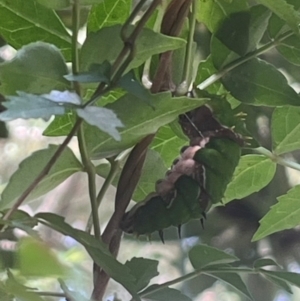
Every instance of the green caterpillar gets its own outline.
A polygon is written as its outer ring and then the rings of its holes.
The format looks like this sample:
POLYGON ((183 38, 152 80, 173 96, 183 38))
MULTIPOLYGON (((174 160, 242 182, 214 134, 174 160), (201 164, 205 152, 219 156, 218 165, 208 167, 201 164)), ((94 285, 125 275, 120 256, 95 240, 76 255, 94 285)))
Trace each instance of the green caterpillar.
POLYGON ((124 232, 139 235, 149 235, 157 230, 163 242, 163 234, 162 230, 171 226, 177 226, 180 234, 180 226, 192 219, 203 219, 211 204, 220 202, 231 179, 234 171, 239 161, 241 153, 241 138, 231 130, 222 126, 216 130, 208 132, 194 139, 194 135, 188 135, 192 138, 190 145, 183 150, 179 159, 175 161, 171 169, 166 175, 165 179, 158 181, 156 185, 156 192, 151 194, 143 201, 137 204, 128 212, 124 216, 120 226, 124 232))

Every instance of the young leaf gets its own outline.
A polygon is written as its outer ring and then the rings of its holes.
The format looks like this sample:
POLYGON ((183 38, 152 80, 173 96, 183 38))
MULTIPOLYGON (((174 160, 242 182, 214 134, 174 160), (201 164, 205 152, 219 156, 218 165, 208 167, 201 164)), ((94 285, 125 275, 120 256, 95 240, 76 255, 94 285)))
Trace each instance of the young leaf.
POLYGON ((274 110, 272 117, 272 125, 271 123, 273 146, 273 151, 278 155, 296 150, 300 148, 300 124, 299 120, 300 114, 300 108, 290 107, 279 107, 274 110))
POLYGON ((237 273, 216 272, 215 272, 211 273, 204 273, 211 276, 215 278, 225 282, 240 292, 248 298, 248 299, 253 300, 251 295, 248 290, 240 275, 237 273))
POLYGON ((66 275, 67 271, 66 267, 61 264, 58 259, 55 255, 46 244, 42 242, 32 238, 28 237, 23 239, 19 242, 18 251, 17 249, 18 267, 22 275, 26 276, 45 277, 62 277, 66 275))
POLYGON ((189 252, 189 258, 194 269, 201 269, 208 266, 212 265, 228 263, 234 262, 240 260, 235 256, 231 255, 221 250, 205 245, 200 245, 193 247, 189 252))
POLYGON ((259 191, 268 184, 273 179, 276 169, 276 163, 262 155, 246 155, 242 156, 236 169, 234 173, 232 181, 228 185, 222 202, 227 203, 235 199, 241 199, 255 192, 259 191))
POLYGON ((300 186, 298 185, 293 188, 285 195, 278 197, 278 203, 272 206, 270 210, 260 221, 260 226, 257 231, 254 235, 252 241, 256 241, 261 239, 273 233, 284 230, 290 229, 300 224, 300 213, 299 200, 300 186))
POLYGON ((135 297, 139 300, 139 298, 136 294, 135 282, 136 280, 128 268, 117 261, 112 255, 109 251, 107 247, 102 241, 97 239, 93 236, 84 231, 74 228, 65 222, 63 217, 52 213, 38 213, 35 217, 39 219, 40 222, 49 227, 67 236, 70 236, 84 246, 94 261, 96 263, 110 276, 115 280, 121 284, 135 297))
POLYGON ((158 261, 144 258, 139 258, 133 257, 131 260, 126 262, 125 265, 127 267, 131 270, 132 275, 134 275, 137 280, 136 285, 136 291, 140 291, 148 285, 151 279, 160 274, 157 272, 158 261))
MULTIPOLYGON (((9 208, 11 204, 15 202, 16 200, 28 187, 45 166, 56 151, 58 147, 57 145, 49 145, 49 148, 37 151, 23 161, 20 165, 18 170, 11 177, 1 196, 0 205, 0 209, 9 208)), ((50 191, 61 183, 70 176, 75 173, 82 170, 82 166, 73 153, 68 147, 65 150, 54 165, 49 172, 27 198, 27 201, 33 200, 50 191)))
MULTIPOLYGON (((80 55, 80 71, 87 71, 92 64, 100 64, 106 60, 110 63, 113 63, 123 47, 123 42, 120 37, 121 25, 116 25, 103 28, 95 33, 90 33, 82 47, 80 55), (112 41, 111 37, 115 37, 112 41)), ((133 60, 127 70, 128 71, 139 66, 145 62, 150 56, 170 50, 178 49, 185 45, 185 40, 179 38, 169 37, 145 28, 142 31, 136 42, 135 55, 133 60)))
POLYGON ((69 83, 63 76, 68 73, 67 67, 63 57, 60 52, 59 49, 52 45, 42 42, 37 42, 25 46, 17 52, 17 54, 12 60, 5 62, 0 65, 0 80, 2 84, 0 87, 0 91, 4 94, 14 94, 18 91, 23 91, 28 93, 39 94, 47 93, 53 90, 65 90, 70 87, 69 83))
POLYGON ((98 5, 94 5, 90 11, 88 20, 87 25, 88 32, 95 32, 102 28, 124 23, 129 15, 131 10, 131 0, 103 0, 98 5))
POLYGON ((229 1, 219 0, 213 1, 199 1, 197 13, 197 18, 199 22, 203 22, 206 25, 210 32, 214 33, 219 27, 221 22, 231 14, 237 12, 247 10, 248 6, 247 2, 244 0, 233 0, 229 1))
MULTIPOLYGON (((26 3, 22 0, 0 0, 0 22, 1 34, 5 41, 15 48, 18 49, 27 44, 37 41, 42 41, 56 45, 62 52, 68 61, 71 57, 71 37, 62 23, 54 11, 46 8, 34 0, 26 0, 26 3)), ((51 60, 47 63, 51 65, 51 60)))
POLYGON ((42 96, 37 96, 33 94, 29 94, 22 92, 17 92, 18 96, 7 96, 8 101, 4 102, 3 105, 8 109, 1 113, 0 114, 0 120, 4 121, 8 121, 20 118, 24 119, 37 118, 41 118, 45 120, 49 120, 52 115, 63 115, 65 112, 65 107, 48 99, 42 96))
POLYGON ((236 98, 240 101, 251 105, 262 106, 274 106, 289 105, 300 106, 300 99, 296 92, 289 86, 285 77, 273 66, 264 61, 257 59, 253 59, 234 69, 226 74, 222 79, 224 85, 232 94, 236 98))
POLYGON ((89 106, 82 109, 78 109, 76 110, 77 114, 89 124, 95 126, 104 132, 108 134, 114 138, 115 140, 120 141, 121 138, 119 133, 116 128, 119 127, 123 127, 123 124, 113 111, 108 109, 94 106, 89 106))
POLYGON ((142 292, 141 294, 143 297, 144 295, 147 300, 160 301, 172 300, 173 301, 192 301, 190 298, 185 295, 184 295, 179 291, 178 290, 167 287, 157 290, 161 286, 156 284, 152 285, 142 292), (155 291, 152 293, 148 292, 150 291, 155 291))
POLYGON ((288 4, 286 0, 257 0, 257 2, 262 4, 267 7, 278 16, 283 20, 297 33, 299 33, 300 14, 296 11, 292 5, 288 4))
POLYGON ((206 98, 192 98, 185 97, 171 98, 171 94, 167 92, 151 95, 150 102, 154 104, 155 109, 152 108, 133 95, 127 94, 122 97, 113 103, 106 106, 106 108, 115 112, 124 125, 124 128, 120 129, 121 141, 119 142, 114 141, 110 136, 93 128, 89 127, 85 128, 86 143, 91 155, 100 158, 112 156, 119 153, 123 150, 129 148, 136 143, 142 138, 149 134, 154 133, 162 126, 172 122, 180 114, 200 106, 206 102, 206 98))

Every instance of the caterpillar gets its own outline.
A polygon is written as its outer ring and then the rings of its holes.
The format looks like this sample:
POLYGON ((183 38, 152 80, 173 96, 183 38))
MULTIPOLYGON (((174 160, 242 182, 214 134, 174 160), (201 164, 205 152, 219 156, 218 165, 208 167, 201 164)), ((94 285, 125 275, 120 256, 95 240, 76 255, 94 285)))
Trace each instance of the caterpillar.
POLYGON ((163 229, 173 226, 177 226, 180 237, 180 226, 192 219, 199 219, 202 223, 211 205, 221 201, 227 186, 239 161, 241 153, 242 137, 229 128, 222 125, 212 117, 211 111, 206 107, 202 107, 193 111, 186 115, 180 117, 180 121, 183 131, 190 139, 190 145, 181 149, 181 156, 173 162, 171 169, 167 172, 164 179, 158 180, 155 186, 155 192, 148 195, 144 201, 138 203, 129 211, 124 215, 120 225, 121 229, 127 233, 139 235, 149 235, 157 230, 163 242, 163 229), (199 119, 204 117, 210 121, 210 124, 199 123, 199 119), (192 119, 196 120, 195 124, 192 119))

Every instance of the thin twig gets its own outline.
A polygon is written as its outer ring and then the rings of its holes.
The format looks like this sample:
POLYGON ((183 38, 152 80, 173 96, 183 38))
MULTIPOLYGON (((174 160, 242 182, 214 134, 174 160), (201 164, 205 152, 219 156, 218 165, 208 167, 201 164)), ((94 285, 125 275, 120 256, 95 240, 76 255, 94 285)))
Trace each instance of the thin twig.
MULTIPOLYGON (((109 173, 105 179, 103 184, 97 196, 97 207, 98 209, 107 191, 114 179, 117 174, 120 170, 120 163, 119 161, 111 160, 111 165, 109 173)), ((91 214, 89 217, 85 231, 89 233, 91 232, 92 224, 93 224, 92 213, 91 214)))
POLYGON ((30 185, 21 195, 14 204, 7 212, 2 219, 4 221, 9 219, 12 215, 24 201, 27 197, 39 183, 49 172, 67 146, 70 141, 73 137, 77 131, 82 121, 83 120, 79 119, 76 122, 68 135, 61 145, 60 145, 55 153, 51 158, 46 165, 30 185))

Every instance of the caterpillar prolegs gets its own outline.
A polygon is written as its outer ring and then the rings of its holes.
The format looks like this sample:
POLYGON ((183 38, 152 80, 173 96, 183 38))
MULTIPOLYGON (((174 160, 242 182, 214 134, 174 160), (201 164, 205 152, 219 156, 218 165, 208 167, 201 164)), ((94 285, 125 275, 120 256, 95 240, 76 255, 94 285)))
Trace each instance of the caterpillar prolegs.
POLYGON ((128 212, 124 216, 120 226, 123 231, 139 235, 145 234, 148 235, 153 232, 158 231, 162 240, 163 240, 162 230, 171 226, 177 226, 180 232, 180 226, 192 219, 203 219, 211 204, 220 202, 231 179, 234 171, 239 161, 241 152, 240 143, 241 138, 230 129, 221 126, 220 128, 212 131, 208 131, 195 138, 191 139, 190 146, 184 148, 181 153, 181 157, 175 161, 170 171, 167 172, 165 179, 159 180, 156 184, 156 192, 152 193, 143 201, 138 203, 128 212))

